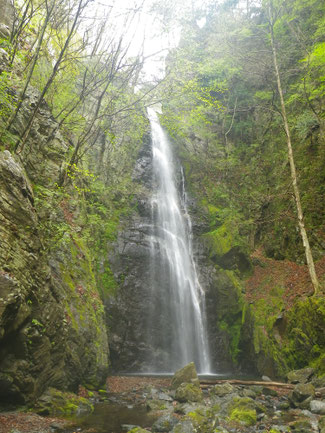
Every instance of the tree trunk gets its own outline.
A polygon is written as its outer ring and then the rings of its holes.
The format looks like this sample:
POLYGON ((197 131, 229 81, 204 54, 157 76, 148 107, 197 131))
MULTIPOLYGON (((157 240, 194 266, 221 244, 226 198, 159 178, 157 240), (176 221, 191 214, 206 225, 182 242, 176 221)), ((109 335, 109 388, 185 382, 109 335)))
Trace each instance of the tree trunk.
POLYGON ((26 127, 21 137, 16 144, 15 151, 17 151, 21 143, 21 147, 19 153, 23 151, 26 141, 28 137, 33 124, 33 122, 39 109, 44 97, 51 85, 58 71, 62 61, 63 61, 64 55, 69 46, 70 41, 74 34, 76 29, 81 12, 84 8, 88 1, 87 0, 83 3, 84 0, 79 0, 78 8, 75 15, 72 26, 65 41, 64 45, 53 68, 52 72, 46 83, 33 111, 29 119, 26 127))
POLYGON ((303 212, 301 204, 300 194, 297 181, 297 176, 293 153, 292 147, 290 130, 287 117, 282 88, 277 56, 274 34, 274 26, 272 1, 270 1, 268 6, 271 42, 274 66, 277 83, 278 91, 280 97, 281 109, 285 131, 287 139, 288 155, 290 166, 293 188, 296 204, 299 228, 305 250, 307 264, 314 291, 314 295, 318 294, 319 284, 316 272, 313 258, 309 242, 307 233, 305 228, 303 212))

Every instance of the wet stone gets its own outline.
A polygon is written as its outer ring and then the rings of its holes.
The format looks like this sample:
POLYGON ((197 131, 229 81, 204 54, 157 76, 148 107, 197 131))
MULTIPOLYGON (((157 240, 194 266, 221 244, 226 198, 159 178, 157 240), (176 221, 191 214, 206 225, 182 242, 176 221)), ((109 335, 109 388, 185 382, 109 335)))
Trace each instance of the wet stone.
POLYGON ((174 426, 178 423, 178 419, 174 416, 170 414, 166 415, 164 415, 156 420, 156 421, 152 426, 152 431, 155 432, 168 432, 172 430, 174 426))
POLYGON ((313 400, 310 403, 310 408, 311 412, 317 414, 321 415, 325 415, 325 401, 313 400))
POLYGON ((184 421, 177 423, 174 427, 172 431, 172 433, 195 433, 195 430, 191 421, 189 420, 184 420, 184 421))

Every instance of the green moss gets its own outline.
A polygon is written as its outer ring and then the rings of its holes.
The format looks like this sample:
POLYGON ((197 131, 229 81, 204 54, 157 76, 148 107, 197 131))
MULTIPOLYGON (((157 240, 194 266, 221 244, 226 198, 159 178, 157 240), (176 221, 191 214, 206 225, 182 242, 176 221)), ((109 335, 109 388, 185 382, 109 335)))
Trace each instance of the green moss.
POLYGON ((234 363, 237 364, 240 354, 239 344, 243 320, 243 312, 244 302, 242 294, 242 286, 240 281, 234 271, 218 269, 219 278, 218 285, 218 292, 219 303, 217 327, 226 334, 229 341, 230 349, 230 354, 234 363))
POLYGON ((228 409, 229 419, 235 421, 242 423, 246 425, 252 425, 256 424, 256 414, 255 405, 254 401, 250 398, 246 397, 234 397, 230 403, 228 409))
POLYGON ((196 432, 201 433, 211 433, 215 431, 214 428, 217 423, 218 425, 218 419, 215 414, 215 412, 211 409, 205 409, 201 408, 194 411, 188 413, 186 417, 187 419, 191 420, 192 423, 196 432))
POLYGON ((198 402, 202 401, 203 397, 202 392, 199 386, 196 385, 191 383, 184 383, 178 387, 176 391, 175 398, 177 400, 181 402, 198 402))
POLYGON ((248 426, 250 426, 255 425, 257 421, 256 416, 256 412, 255 410, 247 409, 235 408, 231 413, 229 417, 230 420, 239 422, 248 426))
POLYGON ((228 252, 234 245, 234 241, 231 228, 229 230, 229 222, 224 224, 217 229, 207 233, 203 235, 203 238, 210 251, 211 256, 217 255, 215 256, 222 256, 228 252))
POLYGON ((325 302, 324 298, 318 297, 299 299, 288 311, 284 312, 284 303, 282 298, 283 290, 283 286, 275 286, 269 295, 263 299, 256 300, 249 308, 249 316, 253 322, 253 338, 254 350, 262 366, 265 361, 272 363, 275 374, 279 376, 284 377, 289 370, 310 366, 316 369, 316 374, 321 375, 325 374, 325 302), (279 316, 279 312, 283 312, 281 321, 283 329, 279 330, 277 323, 279 316))
POLYGON ((53 415, 57 415, 70 416, 76 414, 81 411, 91 413, 94 409, 93 405, 86 399, 78 396, 74 394, 60 391, 53 388, 49 388, 46 393, 46 397, 41 399, 36 405, 35 408, 38 413, 53 415))

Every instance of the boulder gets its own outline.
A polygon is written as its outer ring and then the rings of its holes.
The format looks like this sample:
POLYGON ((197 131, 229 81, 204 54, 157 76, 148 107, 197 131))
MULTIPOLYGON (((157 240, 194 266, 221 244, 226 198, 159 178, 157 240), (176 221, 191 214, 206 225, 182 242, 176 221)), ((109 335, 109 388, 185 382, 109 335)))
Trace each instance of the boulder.
POLYGON ((86 413, 91 413, 94 408, 90 401, 85 398, 77 396, 76 394, 64 392, 58 390, 54 388, 49 388, 38 400, 35 406, 36 411, 40 414, 45 415, 59 415, 63 416, 76 415, 80 415, 86 413))
POLYGON ((290 426, 292 430, 296 433, 309 433, 313 432, 313 429, 311 421, 307 419, 299 419, 290 423, 290 426))
POLYGON ((172 431, 172 433, 195 433, 196 431, 193 426, 192 422, 189 420, 182 420, 181 422, 177 423, 174 427, 172 431))
POLYGON ((317 414, 321 415, 325 415, 325 401, 313 400, 310 403, 310 408, 311 412, 317 414))
POLYGON ((198 385, 191 383, 183 383, 176 389, 175 399, 181 402, 198 402, 202 401, 203 397, 202 391, 198 385))
POLYGON ((295 384, 302 383, 307 383, 313 375, 315 371, 313 368, 305 368, 303 369, 290 371, 287 375, 287 378, 288 382, 295 384))
POLYGON ((186 383, 193 383, 197 385, 199 384, 197 373, 194 362, 192 362, 187 365, 181 369, 175 372, 175 373, 172 380, 171 386, 173 389, 177 389, 181 384, 186 383))
POLYGON ((162 416, 156 420, 154 424, 152 426, 152 431, 155 432, 168 432, 172 430, 174 426, 178 423, 179 420, 174 416, 172 414, 168 414, 162 416))
POLYGON ((264 375, 263 374, 262 379, 263 381, 267 382, 271 382, 272 381, 268 376, 264 375))
POLYGON ((257 420, 257 415, 255 407, 255 403, 253 399, 247 397, 241 398, 243 397, 234 397, 230 403, 228 407, 228 412, 230 420, 238 422, 244 425, 251 426, 256 424, 257 420))
POLYGON ((4 23, 0 23, 0 37, 3 38, 9 38, 10 34, 10 31, 9 26, 5 25, 4 23))
POLYGON ((292 392, 289 395, 289 399, 292 404, 294 407, 298 407, 302 409, 306 409, 309 408, 309 404, 315 396, 315 390, 313 385, 309 383, 307 384, 301 384, 303 383, 296 385, 292 392))
POLYGON ((213 387, 210 391, 211 396, 212 395, 215 395, 221 397, 231 393, 235 392, 235 388, 228 382, 227 382, 223 384, 218 384, 213 387))

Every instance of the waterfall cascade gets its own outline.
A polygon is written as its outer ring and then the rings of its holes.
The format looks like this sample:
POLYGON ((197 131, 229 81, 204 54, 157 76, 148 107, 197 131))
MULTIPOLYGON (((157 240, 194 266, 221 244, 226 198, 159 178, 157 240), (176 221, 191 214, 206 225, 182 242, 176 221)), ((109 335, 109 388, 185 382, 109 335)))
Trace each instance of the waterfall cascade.
POLYGON ((151 272, 150 279, 151 303, 148 313, 148 331, 147 340, 154 351, 154 361, 148 363, 153 372, 172 372, 192 361, 195 362, 198 372, 202 374, 211 372, 208 340, 207 336, 204 291, 200 285, 192 252, 192 238, 191 221, 187 211, 183 172, 174 163, 168 139, 159 122, 157 113, 149 108, 148 113, 151 125, 152 135, 153 165, 153 194, 151 204, 153 229, 152 227, 150 260, 151 272), (180 183, 180 188, 175 187, 180 183))

